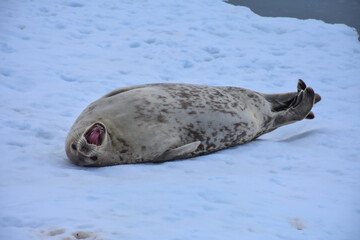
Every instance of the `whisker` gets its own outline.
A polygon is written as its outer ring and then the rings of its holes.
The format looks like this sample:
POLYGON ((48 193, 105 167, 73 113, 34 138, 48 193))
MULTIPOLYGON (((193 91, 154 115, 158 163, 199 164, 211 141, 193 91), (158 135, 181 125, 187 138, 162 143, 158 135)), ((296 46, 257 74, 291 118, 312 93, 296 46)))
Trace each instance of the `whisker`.
POLYGON ((77 132, 78 131, 72 131, 72 125, 66 118, 65 121, 68 125, 69 127, 68 135, 69 133, 72 137, 77 138, 78 138, 79 140, 80 136, 77 132))

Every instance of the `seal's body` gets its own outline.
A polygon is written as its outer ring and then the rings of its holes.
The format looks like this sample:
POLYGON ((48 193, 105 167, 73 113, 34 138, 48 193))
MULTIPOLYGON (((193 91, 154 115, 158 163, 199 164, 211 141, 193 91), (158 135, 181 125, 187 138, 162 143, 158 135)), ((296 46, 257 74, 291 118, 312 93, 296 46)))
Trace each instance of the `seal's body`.
POLYGON ((217 87, 183 84, 153 84, 122 88, 114 90, 88 106, 80 115, 70 130, 66 142, 66 152, 70 160, 77 165, 86 166, 104 166, 129 163, 160 162, 205 154, 250 141, 281 126, 307 118, 313 118, 312 107, 321 97, 299 80, 297 92, 281 94, 263 94, 242 88, 232 87, 217 87))

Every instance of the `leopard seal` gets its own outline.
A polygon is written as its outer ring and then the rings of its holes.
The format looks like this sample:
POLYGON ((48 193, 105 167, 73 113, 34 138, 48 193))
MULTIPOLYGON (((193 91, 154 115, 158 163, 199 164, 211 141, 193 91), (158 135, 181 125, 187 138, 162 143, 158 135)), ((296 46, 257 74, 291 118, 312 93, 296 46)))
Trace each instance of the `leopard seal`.
POLYGON ((322 98, 317 94, 300 79, 295 92, 276 94, 264 94, 239 87, 219 87, 185 84, 150 84, 116 89, 90 104, 79 116, 71 128, 66 140, 65 147, 67 156, 74 164, 82 166, 107 166, 121 164, 152 162, 160 162, 191 157, 206 154, 236 145, 248 142, 281 126, 305 119, 311 119, 315 117, 311 111, 314 104, 322 98))

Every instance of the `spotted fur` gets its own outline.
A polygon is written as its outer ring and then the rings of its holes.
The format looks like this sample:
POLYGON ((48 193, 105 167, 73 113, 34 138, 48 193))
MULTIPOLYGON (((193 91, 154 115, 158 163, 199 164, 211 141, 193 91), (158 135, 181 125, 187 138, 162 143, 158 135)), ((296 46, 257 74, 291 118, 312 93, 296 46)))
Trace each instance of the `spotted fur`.
POLYGON ((304 119, 310 114, 314 103, 320 100, 320 96, 302 82, 299 81, 297 92, 281 94, 263 94, 242 88, 232 87, 218 87, 184 84, 151 84, 117 89, 104 96, 91 104, 81 113, 68 134, 65 149, 70 160, 77 165, 86 166, 103 166, 120 164, 165 161, 196 156, 213 152, 232 146, 248 142, 283 125, 304 119), (102 144, 98 146, 86 142, 84 135, 93 124, 101 124, 106 130, 102 144))

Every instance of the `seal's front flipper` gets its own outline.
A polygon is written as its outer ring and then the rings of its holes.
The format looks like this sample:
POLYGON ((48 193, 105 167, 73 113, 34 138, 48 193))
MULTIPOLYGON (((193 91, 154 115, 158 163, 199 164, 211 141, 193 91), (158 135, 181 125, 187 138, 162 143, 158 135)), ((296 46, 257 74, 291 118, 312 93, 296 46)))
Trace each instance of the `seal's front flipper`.
POLYGON ((152 162, 164 162, 170 160, 177 159, 185 157, 189 154, 193 152, 198 148, 201 143, 200 141, 197 141, 172 149, 166 151, 162 154, 155 160, 152 162))

